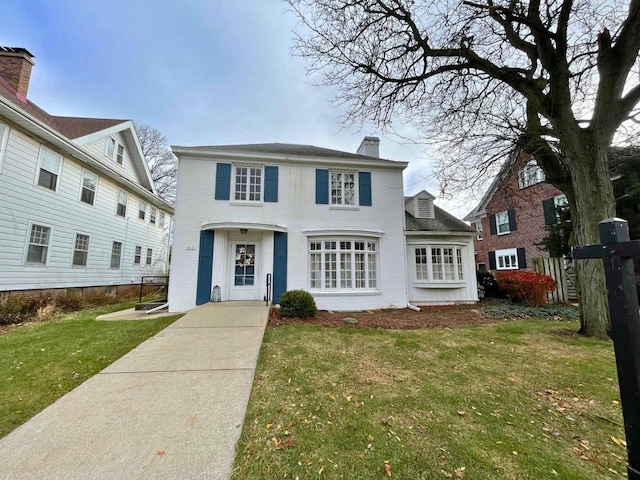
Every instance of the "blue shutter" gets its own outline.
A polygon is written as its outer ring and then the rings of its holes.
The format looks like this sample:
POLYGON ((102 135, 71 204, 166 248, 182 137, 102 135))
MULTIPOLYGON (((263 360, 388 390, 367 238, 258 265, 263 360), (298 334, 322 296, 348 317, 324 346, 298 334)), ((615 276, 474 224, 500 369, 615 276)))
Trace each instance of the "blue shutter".
POLYGON ((274 253, 273 276, 273 303, 275 304, 279 303, 280 298, 287 288, 287 261, 288 239, 288 234, 285 232, 274 232, 274 253))
POLYGON ((200 231, 199 255, 197 281, 196 305, 200 305, 209 302, 211 298, 212 275, 213 259, 214 235, 214 231, 200 231))
POLYGON ((230 200, 231 163, 217 163, 216 172, 215 195, 215 200, 230 200))
POLYGON ((371 181, 371 172, 358 172, 359 186, 359 205, 364 206, 372 206, 371 181))
POLYGON ((316 169, 316 204, 329 204, 329 170, 323 169, 316 169))
POLYGON ((264 173, 265 179, 264 202, 278 202, 278 166, 265 166, 265 171, 264 173))

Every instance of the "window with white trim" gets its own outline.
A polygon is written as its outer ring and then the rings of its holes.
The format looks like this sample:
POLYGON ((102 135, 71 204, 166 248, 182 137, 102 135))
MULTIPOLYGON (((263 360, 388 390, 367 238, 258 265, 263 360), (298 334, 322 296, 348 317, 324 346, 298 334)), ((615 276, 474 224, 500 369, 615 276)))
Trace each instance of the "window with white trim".
POLYGON ((330 171, 330 205, 344 205, 351 206, 356 205, 355 178, 355 172, 333 171, 330 171))
POLYGON ((6 151, 6 147, 8 142, 9 131, 9 127, 1 122, 0 124, 0 173, 2 170, 2 168, 6 151))
POLYGON ((535 160, 531 160, 526 164, 524 168, 519 171, 518 178, 518 183, 520 189, 545 181, 545 175, 542 169, 535 160))
POLYGON ((94 205, 97 186, 98 179, 97 175, 87 170, 83 170, 82 183, 82 187, 80 201, 88 204, 93 206, 94 205))
POLYGON ((325 290, 346 292, 350 291, 373 290, 377 288, 377 241, 360 239, 350 239, 333 238, 329 239, 314 239, 310 241, 309 246, 310 290, 325 290))
POLYGON ((478 240, 482 240, 483 238, 483 231, 482 222, 483 221, 479 220, 475 222, 476 234, 477 241, 478 240))
POLYGON ((150 265, 152 264, 153 252, 151 248, 148 248, 146 254, 146 265, 150 265))
POLYGON ((150 209, 150 214, 149 219, 151 224, 156 224, 157 210, 158 209, 154 206, 151 206, 150 209))
POLYGON ((233 199, 236 201, 257 202, 262 202, 263 180, 263 170, 261 166, 241 165, 235 165, 234 190, 234 195, 233 199))
POLYGON ((510 233, 510 227, 509 220, 508 211, 504 211, 496 214, 495 216, 496 226, 496 230, 498 235, 510 233))
POLYGON ((139 205, 139 219, 143 220, 144 221, 145 220, 147 204, 144 201, 140 200, 139 205))
POLYGON ((50 238, 51 228, 47 226, 32 224, 29 237, 29 241, 27 249, 26 263, 32 265, 47 265, 48 248, 50 243, 50 238))
POLYGON ((72 263, 73 267, 86 267, 87 263, 89 246, 90 237, 87 235, 77 233, 75 239, 73 256, 72 263))
POLYGON ((456 246, 434 245, 432 246, 420 246, 414 247, 415 261, 415 280, 421 282, 459 282, 464 280, 464 271, 462 247, 456 246))
POLYGON ((517 249, 514 248, 510 249, 497 250, 495 251, 496 261, 496 270, 505 270, 518 269, 518 262, 517 249))
POLYGON ((165 213, 162 211, 160 211, 159 216, 158 226, 161 228, 164 228, 165 222, 165 213))
POLYGON ((124 161, 124 146, 112 137, 107 140, 106 152, 106 156, 114 161, 120 165, 123 165, 124 161))
POLYGON ((121 264, 122 248, 122 242, 112 241, 112 248, 110 260, 110 269, 119 269, 121 264))
POLYGON ((42 145, 40 152, 40 157, 38 170, 37 185, 53 191, 57 191, 58 181, 62 164, 62 156, 51 150, 43 146, 42 145))
POLYGON ((117 207, 116 214, 121 217, 125 217, 126 215, 127 206, 128 198, 128 194, 125 190, 119 189, 118 194, 118 202, 117 207))
POLYGON ((142 247, 140 246, 135 246, 134 261, 134 265, 138 265, 141 264, 141 259, 142 247))

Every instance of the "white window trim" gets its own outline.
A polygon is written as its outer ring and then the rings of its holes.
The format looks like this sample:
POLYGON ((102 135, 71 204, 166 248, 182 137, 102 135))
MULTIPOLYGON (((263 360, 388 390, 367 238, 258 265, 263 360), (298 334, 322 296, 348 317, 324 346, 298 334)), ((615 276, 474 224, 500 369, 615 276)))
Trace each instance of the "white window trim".
POLYGON ((165 226, 166 214, 162 210, 158 210, 158 227, 160 228, 164 228, 165 226))
POLYGON ((496 213, 495 218, 496 235, 505 235, 511 233, 510 226, 508 211, 504 211, 496 213), (503 213, 506 217, 506 223, 499 224, 498 219, 499 215, 502 215, 503 213), (503 232, 500 232, 500 228, 498 227, 501 225, 507 225, 508 230, 503 232))
MULTIPOLYGON (((330 209, 345 210, 359 210, 359 192, 358 171, 353 170, 329 169, 329 182, 328 189, 329 205, 330 209), (331 178, 333 173, 348 174, 352 174, 354 178, 353 185, 353 189, 354 195, 352 204, 347 204, 341 203, 342 204, 332 203, 333 198, 332 197, 331 187, 332 183, 331 178)), ((344 200, 344 182, 342 179, 341 184, 341 199, 344 200)))
POLYGON ((61 173, 63 166, 64 161, 64 157, 58 153, 51 149, 41 144, 38 159, 38 164, 34 181, 34 186, 45 191, 51 192, 57 194, 59 189, 61 177, 61 173), (50 172, 56 174, 56 184, 55 189, 50 189, 46 187, 39 185, 40 172, 42 168, 43 153, 47 151, 59 157, 58 170, 57 172, 50 172))
POLYGON ((51 244, 54 230, 52 225, 41 222, 33 221, 29 221, 27 227, 23 259, 23 265, 29 267, 40 268, 44 268, 48 266, 49 262, 51 248, 51 244), (32 228, 33 225, 49 228, 49 241, 47 245, 47 252, 44 265, 43 263, 27 263, 29 244, 30 246, 30 240, 32 228))
MULTIPOLYGON (((517 248, 512 248, 510 249, 506 249, 496 250, 495 252, 496 266, 496 270, 515 270, 519 269, 518 262, 517 248), (500 260, 501 256, 502 258, 509 257, 515 257, 515 265, 511 265, 508 267, 500 266, 500 260)), ((511 261, 508 262, 511 263, 511 261)))
POLYGON ((109 253, 109 269, 112 270, 120 270, 122 269, 124 253, 125 253, 125 246, 123 241, 121 240, 112 240, 111 243, 109 253), (120 243, 121 247, 120 254, 120 258, 118 267, 112 267, 111 264, 113 253, 113 249, 114 243, 120 243))
POLYGON ((264 199, 265 177, 265 170, 264 165, 258 164, 237 163, 232 165, 232 187, 230 203, 232 205, 244 205, 259 206, 263 205, 264 199), (260 196, 259 200, 249 200, 250 176, 249 169, 260 169, 260 196), (247 168, 247 184, 246 182, 247 189, 246 193, 247 199, 236 199, 237 187, 237 168, 247 168))
POLYGON ((2 129, 0 132, 0 175, 2 171, 7 148, 9 135, 10 131, 10 127, 4 123, 0 122, 0 128, 2 129))
POLYGON ((142 246, 140 245, 135 245, 134 248, 134 258, 133 265, 142 265, 142 246), (139 249, 140 249, 140 253, 138 256, 137 251, 139 249), (138 257, 138 261, 136 261, 136 257, 138 257))
POLYGON ((78 198, 79 202, 90 207, 95 207, 97 196, 98 187, 100 178, 99 175, 83 167, 80 182, 80 192, 78 198), (93 175, 95 175, 96 179, 96 183, 94 193, 94 198, 92 204, 87 203, 82 200, 82 196, 84 188, 84 179, 87 172, 93 175))
POLYGON ((129 192, 121 188, 118 188, 116 196, 116 207, 115 211, 116 217, 122 218, 126 218, 127 217, 127 213, 129 210, 128 206, 129 198, 129 192), (120 200, 120 192, 124 192, 126 196, 126 203, 122 204, 125 205, 125 210, 124 215, 119 215, 118 210, 119 205, 121 205, 120 200))
POLYGON ((518 185, 521 190, 528 187, 545 181, 545 175, 542 169, 535 160, 530 160, 518 173, 518 185))
POLYGON ((78 231, 74 231, 72 242, 71 261, 70 260, 71 268, 78 269, 85 269, 88 267, 89 259, 89 250, 91 246, 91 235, 85 232, 78 231), (74 265, 74 259, 76 248, 76 243, 77 235, 83 235, 89 237, 87 251, 87 258, 86 265, 74 265))
POLYGON ((466 285, 466 281, 465 277, 466 273, 465 254, 466 245, 457 243, 453 244, 447 243, 421 243, 413 244, 412 242, 410 252, 411 252, 412 280, 416 286, 462 286, 466 285), (453 262, 455 279, 434 279, 433 274, 432 255, 431 248, 449 248, 454 250, 453 254, 454 264, 453 262), (417 270, 416 249, 427 249, 427 279, 418 279, 417 270), (460 250, 460 264, 458 262, 458 250, 460 250), (460 265, 462 268, 462 278, 460 278, 460 265))
POLYGON ((477 220, 475 223, 476 235, 476 239, 479 240, 483 240, 483 229, 482 222, 481 220, 477 220))
POLYGON ((118 140, 110 135, 107 139, 105 146, 105 156, 111 160, 118 165, 122 167, 124 166, 125 152, 124 145, 118 140), (122 157, 122 165, 117 161, 118 151, 119 147, 121 147, 123 152, 122 157), (109 157, 108 151, 110 142, 113 142, 114 146, 113 155, 109 157))
POLYGON ((137 214, 138 219, 144 221, 142 222, 146 222, 147 214, 147 204, 148 203, 143 200, 139 200, 138 216, 137 214), (140 216, 141 211, 143 214, 142 219, 140 216))
POLYGON ((145 261, 145 265, 149 266, 152 265, 153 265, 153 249, 151 248, 147 248, 146 250, 145 261))
POLYGON ((306 272, 309 291, 316 295, 376 295, 381 293, 379 288, 380 282, 380 243, 377 237, 352 237, 346 236, 324 237, 314 237, 308 237, 307 248, 307 267, 306 272), (336 287, 311 287, 311 253, 317 253, 321 255, 320 272, 319 270, 321 283, 324 284, 324 271, 325 266, 324 255, 325 249, 323 244, 328 241, 337 243, 337 249, 328 251, 331 253, 336 253, 336 287), (341 281, 340 256, 340 252, 347 252, 352 254, 350 274, 351 272, 352 288, 344 288, 340 286, 341 281), (364 264, 365 268, 364 273, 364 277, 367 287, 365 288, 355 288, 356 273, 354 266, 355 262, 354 253, 363 253, 365 256, 364 264), (353 247, 348 250, 340 250, 339 247, 340 242, 370 242, 375 244, 375 251, 370 251, 365 244, 365 250, 360 250, 356 251, 353 247), (375 287, 369 287, 369 254, 375 254, 375 287), (311 250, 311 243, 316 243, 320 242, 322 246, 320 250, 311 250))

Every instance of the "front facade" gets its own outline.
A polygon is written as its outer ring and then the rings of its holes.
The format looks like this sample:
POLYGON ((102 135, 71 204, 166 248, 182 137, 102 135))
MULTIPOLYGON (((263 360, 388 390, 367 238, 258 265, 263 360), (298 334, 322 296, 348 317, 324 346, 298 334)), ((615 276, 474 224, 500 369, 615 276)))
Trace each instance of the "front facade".
POLYGON ((31 102, 26 97, 33 58, 27 50, 0 47, 0 203, 3 207, 0 213, 0 292, 129 284, 139 282, 142 275, 166 274, 169 249, 169 231, 172 220, 173 208, 156 195, 132 122, 127 120, 100 119, 52 116, 31 102))
POLYGON ((477 270, 502 270, 531 269, 533 258, 550 256, 540 245, 547 234, 546 227, 558 221, 557 208, 567 204, 566 196, 558 189, 545 181, 544 173, 533 157, 517 149, 505 163, 478 206, 463 219, 469 221, 476 232, 475 241, 475 260, 477 270))
POLYGON ((402 172, 407 163, 378 159, 378 138, 366 137, 356 154, 303 145, 267 144, 209 147, 172 147, 179 158, 178 192, 176 203, 176 219, 169 297, 169 311, 184 311, 218 296, 222 301, 271 299, 276 304, 285 290, 303 289, 312 293, 320 309, 349 310, 403 307, 407 305, 407 269, 402 172))

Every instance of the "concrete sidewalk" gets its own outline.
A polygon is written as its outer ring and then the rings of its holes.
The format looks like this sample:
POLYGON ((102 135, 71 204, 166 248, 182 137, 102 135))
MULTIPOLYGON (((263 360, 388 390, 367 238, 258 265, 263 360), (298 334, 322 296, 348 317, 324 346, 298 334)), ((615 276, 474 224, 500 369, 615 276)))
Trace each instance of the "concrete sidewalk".
POLYGON ((236 443, 240 435, 268 313, 263 302, 230 302, 204 305, 195 309, 57 401, 0 441, 0 478, 8 480, 29 479, 91 480, 146 479, 228 479, 232 468, 236 443))

